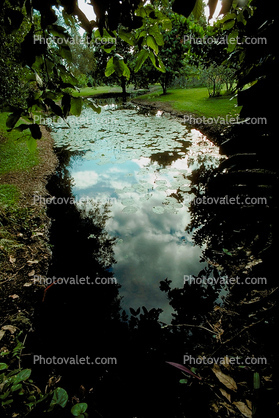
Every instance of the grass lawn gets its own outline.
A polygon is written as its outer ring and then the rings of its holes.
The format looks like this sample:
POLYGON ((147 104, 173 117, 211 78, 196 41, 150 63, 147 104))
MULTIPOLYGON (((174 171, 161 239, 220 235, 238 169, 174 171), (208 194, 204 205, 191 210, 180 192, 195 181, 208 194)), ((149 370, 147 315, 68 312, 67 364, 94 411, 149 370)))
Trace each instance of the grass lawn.
MULTIPOLYGON (((19 171, 26 171, 38 164, 39 160, 37 151, 31 153, 27 147, 26 136, 26 132, 12 131, 7 133, 6 124, 8 113, 0 113, 0 184, 1 182, 1 177, 7 173, 19 171)), ((18 200, 20 196, 19 191, 15 185, 2 183, 0 186, 0 205, 4 205, 13 206, 18 200)))
MULTIPOLYGON (((71 91, 71 94, 76 97, 83 97, 92 96, 98 94, 108 93, 112 91, 116 88, 115 87, 105 86, 99 86, 95 88, 93 87, 89 87, 81 88, 79 93, 77 90, 71 91)), ((122 91, 120 90, 122 89, 118 88, 119 91, 122 91)))
MULTIPOLYGON (((8 113, 0 113, 0 175, 10 172, 14 171, 27 170, 34 166, 38 163, 38 155, 37 151, 31 153, 28 149, 26 141, 27 137, 26 132, 22 132, 16 131, 7 132, 6 121, 8 113)), ((21 123, 18 121, 17 125, 21 123)))
MULTIPOLYGON (((98 94, 117 93, 122 93, 122 88, 118 86, 99 86, 97 87, 88 87, 82 88, 81 87, 80 92, 75 91, 71 91, 71 94, 76 97, 88 97, 93 96, 98 94)), ((135 86, 131 85, 127 87, 127 93, 133 93, 134 91, 134 87, 135 86)))
POLYGON ((199 116, 212 117, 224 117, 227 115, 235 116, 239 114, 241 107, 236 107, 237 103, 236 98, 231 99, 231 96, 226 95, 222 95, 219 97, 209 98, 207 89, 204 87, 184 89, 169 89, 166 95, 162 95, 162 89, 158 87, 159 90, 137 97, 137 100, 146 100, 152 102, 161 102, 168 103, 175 110, 183 112, 188 112, 199 116))

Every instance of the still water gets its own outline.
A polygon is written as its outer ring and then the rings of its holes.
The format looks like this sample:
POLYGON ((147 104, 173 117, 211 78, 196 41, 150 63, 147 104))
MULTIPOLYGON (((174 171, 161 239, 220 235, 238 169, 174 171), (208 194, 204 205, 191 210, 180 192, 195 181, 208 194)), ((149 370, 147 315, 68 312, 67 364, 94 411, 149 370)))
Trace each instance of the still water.
MULTIPOLYGON (((122 307, 129 314, 129 307, 160 308, 164 310, 159 317, 162 322, 170 322, 172 311, 165 296, 159 289, 159 282, 167 278, 177 287, 183 287, 185 275, 197 275, 206 264, 200 261, 202 249, 193 245, 191 234, 184 232, 190 220, 189 204, 194 196, 191 192, 191 182, 189 178, 193 171, 201 167, 216 167, 221 157, 217 148, 201 133, 184 125, 182 121, 160 111, 148 112, 130 104, 125 107, 113 104, 103 106, 100 115, 89 109, 85 109, 80 117, 69 117, 66 123, 56 123, 51 127, 56 149, 64 148, 73 153, 67 168, 72 179, 72 192, 77 206, 89 211, 93 206, 109 206, 110 216, 106 223, 106 230, 110 236, 116 238, 113 249, 116 262, 111 267, 115 280, 121 285, 122 307)), ((89 240, 94 237, 88 235, 89 240)))

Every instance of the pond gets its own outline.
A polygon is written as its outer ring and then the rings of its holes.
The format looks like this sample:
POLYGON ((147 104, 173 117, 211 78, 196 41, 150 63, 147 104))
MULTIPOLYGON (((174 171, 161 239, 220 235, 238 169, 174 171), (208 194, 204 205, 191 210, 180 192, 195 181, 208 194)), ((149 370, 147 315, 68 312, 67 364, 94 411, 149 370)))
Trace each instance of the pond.
MULTIPOLYGON (((202 249, 194 245, 191 234, 184 231, 190 221, 189 204, 194 197, 189 178, 193 171, 203 165, 208 168, 217 166, 221 157, 217 148, 202 134, 197 130, 191 129, 179 120, 161 111, 147 111, 130 104, 125 106, 112 103, 103 106, 100 115, 90 109, 85 109, 79 118, 71 116, 64 122, 52 124, 52 134, 57 150, 67 150, 69 157, 66 167, 68 171, 68 180, 71 184, 71 195, 74 196, 76 206, 86 212, 95 207, 106 207, 109 214, 105 228, 110 237, 115 238, 113 249, 115 261, 109 268, 116 282, 120 285, 121 305, 129 315, 129 307, 161 308, 160 321, 170 323, 172 310, 165 296, 159 289, 159 282, 168 278, 176 287, 183 287, 185 275, 197 275, 201 269, 205 267, 205 263, 200 261, 202 249)), ((88 234, 88 240, 95 237, 88 234)))

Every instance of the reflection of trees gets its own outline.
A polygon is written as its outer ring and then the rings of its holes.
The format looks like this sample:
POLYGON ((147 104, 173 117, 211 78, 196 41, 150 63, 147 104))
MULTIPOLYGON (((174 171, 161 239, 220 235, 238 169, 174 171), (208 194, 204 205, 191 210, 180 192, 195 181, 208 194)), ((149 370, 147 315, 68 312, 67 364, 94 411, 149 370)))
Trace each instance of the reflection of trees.
POLYGON ((151 155, 150 158, 151 163, 157 162, 160 166, 164 168, 171 165, 173 162, 177 161, 177 160, 182 157, 178 154, 178 151, 173 150, 170 155, 170 153, 169 151, 159 152, 161 153, 156 153, 151 155))
MULTIPOLYGON (((210 172, 203 165, 191 175, 192 191, 196 195, 190 206, 191 222, 186 230, 193 231, 194 243, 205 247, 203 254, 204 258, 209 264, 215 277, 239 278, 239 284, 229 286, 229 292, 225 299, 225 304, 207 313, 206 322, 214 332, 214 336, 210 335, 210 341, 201 339, 201 347, 196 345, 195 349, 199 354, 204 353, 209 357, 213 355, 217 356, 264 357, 268 363, 264 365, 250 365, 245 368, 246 373, 236 366, 230 373, 237 379, 244 382, 245 393, 238 390, 239 399, 244 399, 248 391, 253 392, 253 388, 249 382, 255 372, 271 376, 278 365, 275 352, 279 349, 274 347, 272 336, 276 332, 278 316, 278 291, 274 274, 277 270, 276 259, 278 244, 277 232, 278 228, 277 212, 278 202, 278 176, 276 168, 265 159, 251 154, 234 155, 221 163, 218 168, 210 172), (246 278, 262 278, 266 281, 255 283, 244 283, 246 278)), ((269 402, 268 409, 274 413, 277 400, 269 390, 269 386, 276 387, 276 382, 270 385, 263 383, 259 398, 254 400, 259 418, 266 407, 266 398, 269 402)), ((177 304, 176 312, 180 313, 187 298, 187 290, 181 302, 171 290, 177 304)), ((199 324, 204 326, 204 318, 199 318, 199 324)), ((201 373, 207 373, 206 368, 200 367, 201 373)), ((178 296, 182 298, 183 290, 178 290, 178 296)))
POLYGON ((192 180, 196 196, 190 207, 192 218, 188 230, 194 230, 194 239, 197 245, 206 244, 207 247, 203 255, 215 266, 221 269, 225 266, 224 271, 230 274, 237 273, 249 263, 259 264, 271 248, 276 220, 274 216, 275 204, 274 192, 277 186, 277 177, 275 173, 266 167, 259 168, 257 159, 249 156, 234 156, 222 162, 216 170, 210 175, 204 167, 193 173, 192 180), (240 160, 241 165, 237 164, 240 160))

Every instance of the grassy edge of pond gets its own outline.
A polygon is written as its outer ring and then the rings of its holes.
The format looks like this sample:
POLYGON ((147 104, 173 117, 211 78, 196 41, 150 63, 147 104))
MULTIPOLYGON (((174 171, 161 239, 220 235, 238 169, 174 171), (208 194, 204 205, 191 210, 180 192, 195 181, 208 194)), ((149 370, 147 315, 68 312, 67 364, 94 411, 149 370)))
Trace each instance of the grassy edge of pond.
MULTIPOLYGON (((36 303, 40 300, 43 289, 38 287, 33 280, 35 274, 46 274, 51 255, 48 242, 48 237, 50 221, 46 213, 46 206, 42 204, 38 205, 33 205, 33 195, 37 194, 43 197, 48 195, 46 187, 49 176, 54 173, 57 162, 53 149, 53 141, 49 133, 42 126, 43 138, 37 141, 37 149, 33 153, 28 150, 26 134, 15 131, 7 132, 5 123, 7 114, 0 113, 0 152, 1 156, 0 167, 0 262, 1 266, 0 279, 0 302, 2 307, 0 317, 0 328, 3 324, 16 326, 20 330, 26 330, 31 327, 33 314, 36 303)), ((8 339, 8 333, 4 332, 1 343, 8 339)))
POLYGON ((229 138, 232 126, 231 124, 227 123, 231 118, 232 123, 238 117, 241 107, 237 105, 236 98, 223 92, 219 97, 208 97, 207 89, 203 87, 184 89, 169 89, 166 95, 162 95, 162 89, 158 87, 151 92, 140 96, 132 100, 133 103, 146 107, 161 110, 183 119, 190 127, 200 130, 204 134, 216 145, 220 145, 224 140, 229 138))

